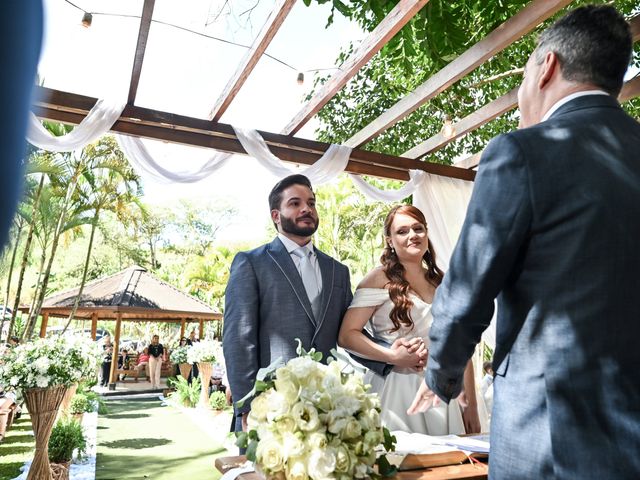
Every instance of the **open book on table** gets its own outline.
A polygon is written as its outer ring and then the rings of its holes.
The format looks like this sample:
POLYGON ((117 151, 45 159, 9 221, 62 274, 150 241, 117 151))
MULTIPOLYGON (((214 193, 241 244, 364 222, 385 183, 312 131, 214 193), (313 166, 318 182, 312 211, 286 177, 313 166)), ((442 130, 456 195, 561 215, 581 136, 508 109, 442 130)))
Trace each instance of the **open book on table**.
POLYGON ((462 436, 455 435, 435 436, 397 431, 392 432, 397 438, 396 452, 387 455, 388 460, 400 470, 409 470, 456 464, 463 462, 471 456, 478 458, 486 457, 489 452, 489 434, 462 436))

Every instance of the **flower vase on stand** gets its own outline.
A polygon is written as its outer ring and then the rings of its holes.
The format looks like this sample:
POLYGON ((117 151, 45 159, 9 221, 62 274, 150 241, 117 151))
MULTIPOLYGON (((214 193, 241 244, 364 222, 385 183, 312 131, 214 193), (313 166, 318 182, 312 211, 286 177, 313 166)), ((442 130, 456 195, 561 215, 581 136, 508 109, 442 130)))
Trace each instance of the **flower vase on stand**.
POLYGON ((180 363, 179 366, 180 375, 186 380, 188 379, 191 372, 192 367, 191 364, 187 363, 180 363))
POLYGON ((24 398, 30 415, 36 443, 34 457, 26 480, 52 480, 53 478, 48 456, 48 444, 52 429, 55 422, 58 410, 65 394, 67 388, 61 384, 56 386, 47 388, 32 388, 24 390, 24 398))
POLYGON ((211 376, 213 368, 213 364, 210 362, 198 362, 199 376, 201 380, 201 387, 200 406, 202 407, 209 408, 209 388, 211 376))

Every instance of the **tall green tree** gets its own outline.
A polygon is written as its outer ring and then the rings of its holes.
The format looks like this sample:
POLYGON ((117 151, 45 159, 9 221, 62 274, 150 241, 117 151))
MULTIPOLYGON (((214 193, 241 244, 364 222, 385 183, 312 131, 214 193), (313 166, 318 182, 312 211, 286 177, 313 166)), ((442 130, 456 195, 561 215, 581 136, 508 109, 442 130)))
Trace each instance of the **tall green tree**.
POLYGON ((86 254, 80 286, 66 324, 62 331, 63 335, 75 315, 82 296, 87 277, 96 229, 99 223, 101 212, 110 211, 117 215, 125 212, 133 203, 141 207, 139 199, 141 193, 140 178, 131 167, 112 136, 106 136, 101 141, 112 152, 110 157, 106 157, 97 165, 84 171, 81 178, 77 191, 81 204, 87 207, 87 211, 93 213, 89 221, 90 227, 89 243, 86 254))

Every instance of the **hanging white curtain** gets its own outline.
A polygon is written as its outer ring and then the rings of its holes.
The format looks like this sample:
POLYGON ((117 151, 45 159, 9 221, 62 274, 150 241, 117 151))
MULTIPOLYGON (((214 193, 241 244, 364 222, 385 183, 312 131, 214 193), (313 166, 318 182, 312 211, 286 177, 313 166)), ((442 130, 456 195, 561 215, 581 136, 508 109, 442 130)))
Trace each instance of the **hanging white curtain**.
POLYGON ((401 201, 411 195, 422 186, 427 177, 426 172, 419 170, 409 170, 410 179, 402 188, 395 190, 382 190, 367 183, 359 175, 349 174, 349 176, 355 185, 365 196, 374 201, 393 202, 401 201))
POLYGON ((117 135, 116 138, 121 148, 136 171, 141 171, 145 172, 156 180, 162 183, 193 183, 202 180, 224 166, 233 155, 230 153, 216 152, 198 168, 191 171, 184 171, 170 170, 164 167, 157 161, 153 157, 150 153, 145 144, 139 137, 135 137, 122 135, 117 135))
POLYGON ((36 147, 49 151, 62 152, 74 151, 96 141, 109 131, 124 109, 125 104, 99 99, 82 122, 69 133, 63 136, 55 136, 46 130, 34 114, 30 112, 26 139, 36 147))

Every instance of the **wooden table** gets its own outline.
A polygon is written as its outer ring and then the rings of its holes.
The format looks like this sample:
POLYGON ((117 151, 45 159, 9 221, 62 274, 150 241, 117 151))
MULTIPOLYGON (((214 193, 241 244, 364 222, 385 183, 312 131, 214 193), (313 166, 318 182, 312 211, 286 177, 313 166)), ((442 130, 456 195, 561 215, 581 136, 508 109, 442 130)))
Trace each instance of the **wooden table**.
MULTIPOLYGON (((426 468, 420 470, 404 471, 400 472, 393 478, 397 480, 434 480, 457 479, 473 479, 484 480, 488 478, 488 465, 483 463, 461 463, 463 464, 437 466, 426 468)), ((233 468, 243 465, 246 460, 245 456, 230 456, 216 458, 215 465, 222 474, 233 468)), ((254 472, 242 474, 238 478, 241 480, 265 480, 261 476, 254 472)))

